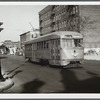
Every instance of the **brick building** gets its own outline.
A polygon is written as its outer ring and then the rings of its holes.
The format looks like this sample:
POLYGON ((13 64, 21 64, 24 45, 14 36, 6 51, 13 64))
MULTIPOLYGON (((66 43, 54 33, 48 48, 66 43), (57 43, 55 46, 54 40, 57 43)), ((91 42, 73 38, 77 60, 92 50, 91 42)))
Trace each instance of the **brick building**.
POLYGON ((100 5, 49 5, 39 12, 39 22, 40 30, 40 34, 43 35, 51 33, 55 31, 77 31, 81 33, 82 35, 83 33, 84 39, 84 46, 87 47, 100 47, 100 37, 99 39, 100 35, 100 5))
POLYGON ((39 18, 40 32, 41 36, 42 34, 46 34, 56 31, 63 31, 67 30, 67 31, 71 30, 75 31, 79 31, 78 24, 79 20, 78 22, 79 14, 78 8, 79 9, 77 5, 72 5, 68 6, 64 5, 50 5, 48 6, 39 12, 39 18))

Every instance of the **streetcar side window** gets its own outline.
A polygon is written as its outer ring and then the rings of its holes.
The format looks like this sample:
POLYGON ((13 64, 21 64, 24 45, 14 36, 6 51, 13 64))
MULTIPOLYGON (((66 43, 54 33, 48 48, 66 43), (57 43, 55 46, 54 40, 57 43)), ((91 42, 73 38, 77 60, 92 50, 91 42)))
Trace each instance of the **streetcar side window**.
POLYGON ((37 42, 37 49, 39 49, 39 42, 37 42))
POLYGON ((34 49, 34 42, 33 44, 33 51, 34 49))
POLYGON ((41 45, 42 43, 40 41, 40 48, 41 50, 41 45))
POLYGON ((49 41, 46 41, 45 44, 45 48, 48 49, 49 47, 49 41))
POLYGON ((57 40, 58 48, 60 47, 60 39, 57 40))
POLYGON ((38 41, 37 43, 37 50, 38 48, 38 41))
POLYGON ((58 44, 58 41, 56 39, 55 41, 55 45, 57 48, 58 44))
POLYGON ((49 48, 49 41, 41 41, 43 42, 38 42, 37 45, 37 49, 45 49, 49 48))
POLYGON ((44 50, 46 47, 46 41, 44 41, 44 50))
POLYGON ((49 47, 49 41, 47 41, 46 44, 47 50, 49 47))
POLYGON ((60 40, 58 38, 56 41, 56 47, 59 48, 60 42, 60 40))
POLYGON ((45 47, 45 43, 43 41, 43 50, 45 47))
POLYGON ((41 50, 43 47, 43 43, 41 41, 41 50))
POLYGON ((37 48, 37 43, 35 43, 35 51, 37 48))

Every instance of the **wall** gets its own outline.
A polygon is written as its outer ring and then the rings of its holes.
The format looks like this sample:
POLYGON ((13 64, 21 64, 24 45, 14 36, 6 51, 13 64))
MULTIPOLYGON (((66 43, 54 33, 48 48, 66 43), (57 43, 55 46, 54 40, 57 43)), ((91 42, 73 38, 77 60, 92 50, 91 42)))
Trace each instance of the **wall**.
POLYGON ((82 35, 83 33, 84 37, 84 43, 85 47, 100 47, 100 5, 81 5, 80 8, 80 15, 82 18, 86 18, 87 22, 86 20, 87 23, 86 23, 84 28, 81 32, 82 35))

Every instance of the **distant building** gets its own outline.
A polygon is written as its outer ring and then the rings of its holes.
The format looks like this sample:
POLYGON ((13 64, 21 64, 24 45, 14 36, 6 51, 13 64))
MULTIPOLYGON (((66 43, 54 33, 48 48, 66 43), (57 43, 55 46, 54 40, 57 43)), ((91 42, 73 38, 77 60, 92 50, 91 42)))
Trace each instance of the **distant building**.
POLYGON ((15 48, 20 48, 20 42, 18 41, 19 42, 14 42, 10 40, 4 40, 6 41, 2 42, 4 46, 6 46, 8 48, 17 47, 15 48))
POLYGON ((83 33, 84 39, 84 46, 87 47, 100 47, 100 5, 49 5, 39 12, 39 20, 40 34, 43 35, 51 33, 55 31, 76 31, 81 33, 82 35, 83 33))
POLYGON ((19 40, 18 42, 14 42, 10 40, 4 40, 6 41, 2 42, 2 46, 6 47, 9 51, 9 54, 14 54, 15 56, 16 50, 21 48, 19 40))
POLYGON ((40 37, 39 29, 34 29, 36 30, 26 32, 20 35, 20 40, 21 48, 24 56, 24 49, 25 51, 24 42, 29 41, 33 39, 38 37, 39 35, 40 37))
MULTIPOLYGON (((0 54, 7 54, 7 49, 4 45, 0 45, 0 54)), ((8 49, 8 51, 9 51, 9 50, 8 49)))
POLYGON ((39 36, 40 34, 39 33, 39 29, 35 29, 34 31, 29 31, 24 33, 20 35, 20 40, 23 45, 23 42, 31 40, 39 36))
POLYGON ((21 43, 26 41, 30 40, 30 31, 26 32, 20 35, 20 39, 21 43))

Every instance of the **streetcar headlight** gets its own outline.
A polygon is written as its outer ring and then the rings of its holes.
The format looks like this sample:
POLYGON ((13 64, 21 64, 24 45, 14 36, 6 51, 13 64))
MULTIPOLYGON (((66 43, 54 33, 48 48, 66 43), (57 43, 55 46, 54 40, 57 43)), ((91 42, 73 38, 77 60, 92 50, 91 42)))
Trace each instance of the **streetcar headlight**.
POLYGON ((76 57, 78 56, 78 53, 72 53, 73 56, 76 57))

